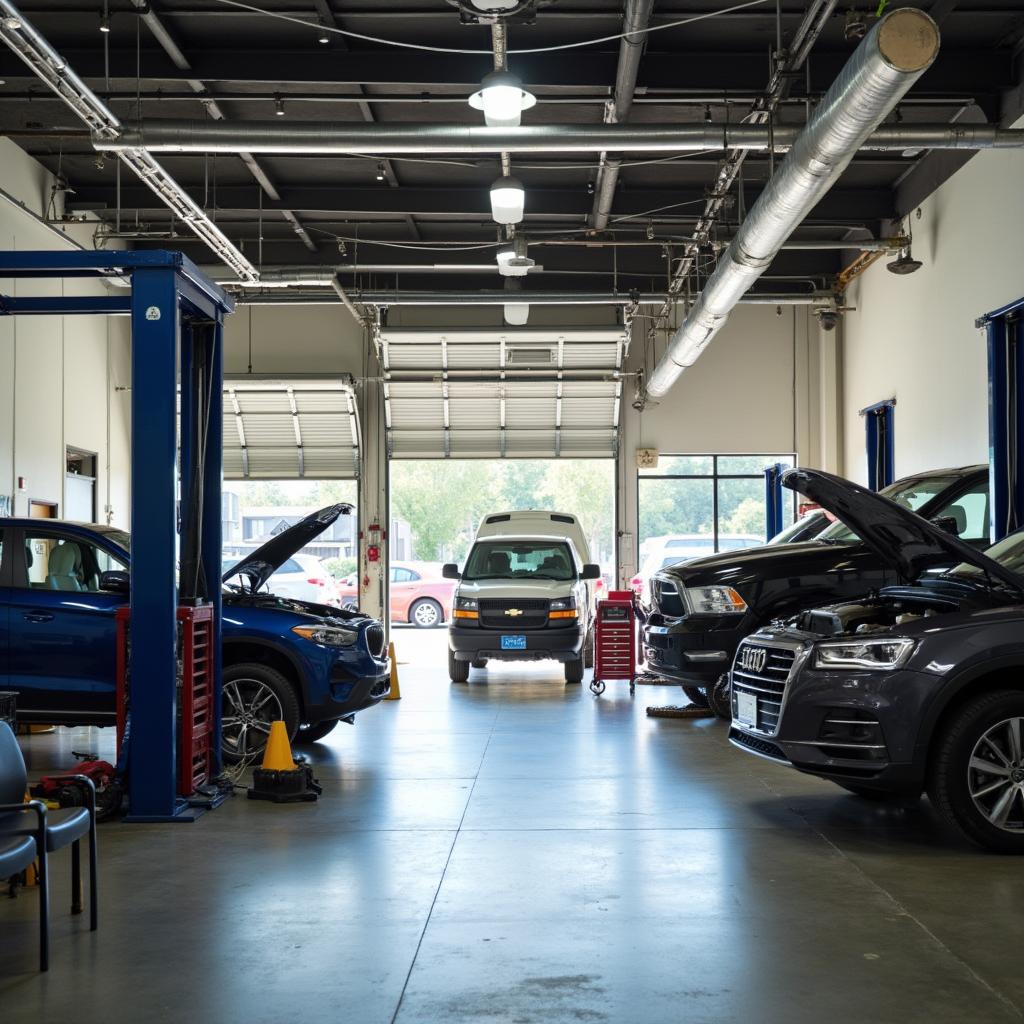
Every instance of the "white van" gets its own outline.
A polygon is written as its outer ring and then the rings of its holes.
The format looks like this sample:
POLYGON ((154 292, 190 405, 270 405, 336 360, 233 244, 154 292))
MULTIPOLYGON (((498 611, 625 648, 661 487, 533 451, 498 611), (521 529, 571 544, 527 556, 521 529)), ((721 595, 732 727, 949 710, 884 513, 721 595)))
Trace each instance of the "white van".
POLYGON ((489 660, 556 660, 563 663, 566 683, 581 683, 585 665, 591 664, 593 647, 593 605, 589 581, 600 578, 600 566, 589 562, 589 547, 577 518, 563 513, 533 510, 498 513, 484 517, 461 574, 455 564, 444 565, 443 576, 459 580, 453 599, 453 611, 449 629, 449 674, 453 682, 467 682, 470 667, 483 668, 489 660))

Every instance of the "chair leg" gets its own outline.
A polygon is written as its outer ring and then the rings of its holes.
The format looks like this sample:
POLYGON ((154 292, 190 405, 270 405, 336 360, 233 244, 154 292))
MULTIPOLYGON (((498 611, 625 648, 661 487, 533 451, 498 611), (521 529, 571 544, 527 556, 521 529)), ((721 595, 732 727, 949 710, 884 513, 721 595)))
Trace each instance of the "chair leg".
POLYGON ((44 847, 40 853, 38 861, 39 913, 40 945, 40 972, 48 972, 49 964, 49 900, 47 855, 44 847))
POLYGON ((98 849, 95 813, 93 813, 90 822, 89 845, 90 883, 90 930, 95 931, 98 927, 98 860, 97 853, 98 849))
POLYGON ((72 877, 71 881, 72 895, 71 913, 75 915, 83 913, 82 894, 81 859, 80 840, 75 840, 72 845, 71 854, 71 865, 72 877))

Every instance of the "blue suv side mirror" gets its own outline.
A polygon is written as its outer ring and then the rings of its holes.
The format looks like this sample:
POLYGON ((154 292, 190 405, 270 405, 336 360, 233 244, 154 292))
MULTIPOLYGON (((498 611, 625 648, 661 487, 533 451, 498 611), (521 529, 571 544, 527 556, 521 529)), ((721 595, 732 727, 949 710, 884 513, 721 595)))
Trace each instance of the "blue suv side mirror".
POLYGON ((102 571, 99 580, 99 588, 103 591, 128 594, 130 590, 130 572, 121 570, 102 571))

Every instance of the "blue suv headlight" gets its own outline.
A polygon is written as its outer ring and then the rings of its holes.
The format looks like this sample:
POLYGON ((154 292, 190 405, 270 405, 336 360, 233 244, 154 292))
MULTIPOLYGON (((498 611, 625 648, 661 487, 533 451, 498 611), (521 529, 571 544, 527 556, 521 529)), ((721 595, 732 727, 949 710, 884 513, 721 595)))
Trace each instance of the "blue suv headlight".
POLYGON ((353 646, 358 638, 358 631, 335 626, 317 625, 300 625, 292 628, 292 632, 305 639, 323 646, 340 648, 353 646))

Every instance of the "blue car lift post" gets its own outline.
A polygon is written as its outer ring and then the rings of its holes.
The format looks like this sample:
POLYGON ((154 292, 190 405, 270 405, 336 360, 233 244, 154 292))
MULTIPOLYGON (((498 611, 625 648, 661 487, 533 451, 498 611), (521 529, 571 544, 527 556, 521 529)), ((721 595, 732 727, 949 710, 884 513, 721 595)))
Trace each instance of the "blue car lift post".
POLYGON ((0 252, 0 279, 67 278, 109 278, 131 284, 124 295, 65 297, 0 296, 0 315, 122 314, 131 316, 131 690, 131 729, 128 750, 129 822, 193 821, 197 813, 176 793, 177 609, 180 603, 209 602, 214 610, 212 641, 214 728, 211 742, 214 774, 221 770, 221 517, 223 322, 235 302, 181 253, 168 251, 72 251, 0 252), (177 401, 179 374, 181 385, 181 597, 178 584, 177 401))
POLYGON ((994 543, 1024 525, 1024 420, 1021 416, 1020 404, 1024 391, 1024 361, 1021 350, 1023 337, 1021 321, 1024 316, 1024 298, 1014 303, 984 315, 976 321, 976 326, 986 328, 988 357, 989 399, 990 527, 990 539, 994 543))

